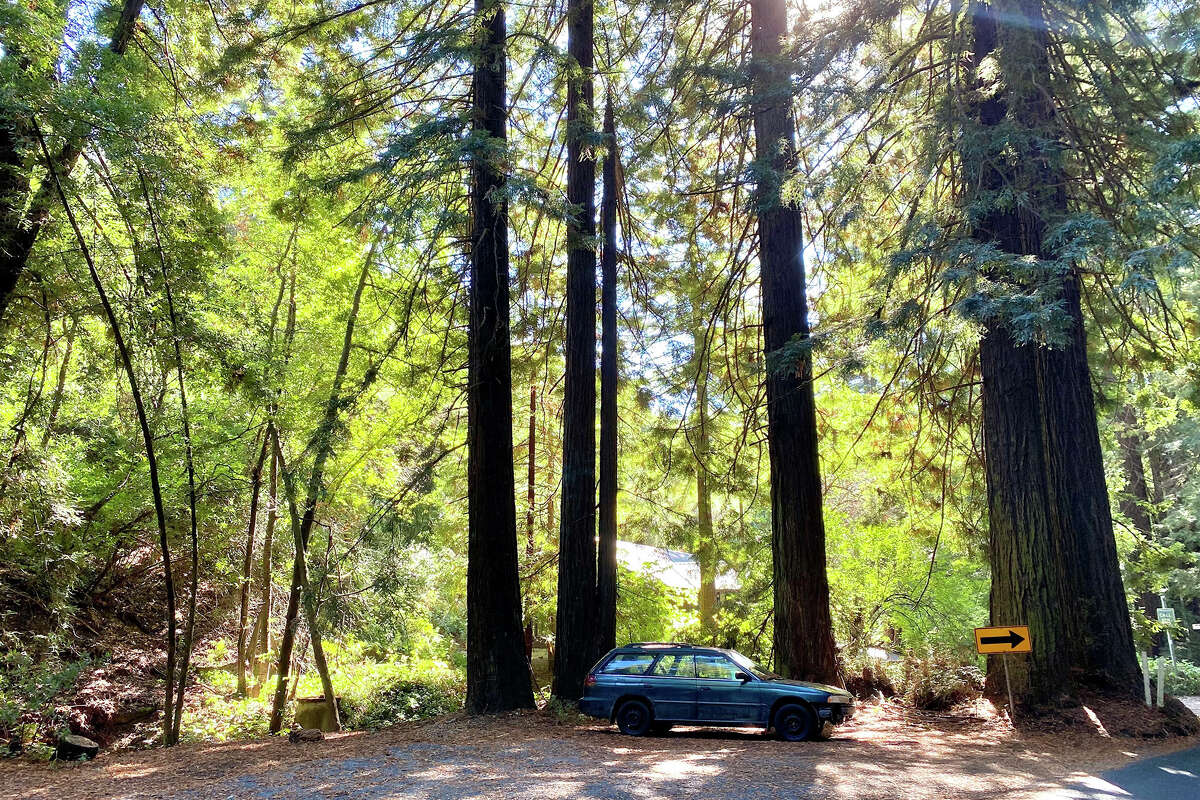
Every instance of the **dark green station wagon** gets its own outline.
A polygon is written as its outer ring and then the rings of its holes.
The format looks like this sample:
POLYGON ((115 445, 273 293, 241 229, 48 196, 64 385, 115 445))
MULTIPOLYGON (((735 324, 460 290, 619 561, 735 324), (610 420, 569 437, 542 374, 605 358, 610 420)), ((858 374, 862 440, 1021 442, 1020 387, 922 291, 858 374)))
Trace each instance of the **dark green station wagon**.
POLYGON ((828 735, 830 728, 852 717, 854 700, 845 690, 825 685, 784 679, 756 668, 752 661, 737 651, 675 643, 639 643, 613 649, 588 674, 579 708, 586 714, 616 722, 623 733, 636 736, 668 730, 673 724, 762 727, 787 740, 798 741, 828 735))

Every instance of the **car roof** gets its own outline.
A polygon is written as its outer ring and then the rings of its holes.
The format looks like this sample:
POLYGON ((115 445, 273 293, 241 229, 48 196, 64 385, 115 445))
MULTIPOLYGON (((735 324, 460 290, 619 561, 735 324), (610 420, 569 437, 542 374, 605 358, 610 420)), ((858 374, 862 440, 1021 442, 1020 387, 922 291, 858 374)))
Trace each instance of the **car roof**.
POLYGON ((614 649, 613 653, 665 652, 682 651, 722 654, 726 654, 726 651, 720 648, 704 646, 699 646, 687 643, 671 642, 639 642, 625 645, 614 649))

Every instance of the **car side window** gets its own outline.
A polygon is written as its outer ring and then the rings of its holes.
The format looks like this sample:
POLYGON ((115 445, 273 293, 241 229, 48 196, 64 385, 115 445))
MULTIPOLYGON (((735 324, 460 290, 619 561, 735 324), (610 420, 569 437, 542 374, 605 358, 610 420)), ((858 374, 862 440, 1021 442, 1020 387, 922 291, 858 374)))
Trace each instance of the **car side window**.
POLYGON ((606 663, 600 672, 607 674, 639 675, 644 674, 654 660, 654 654, 628 653, 618 653, 606 663))
POLYGON ((693 678, 695 674, 692 655, 683 654, 663 654, 648 674, 659 677, 670 677, 693 678))
POLYGON ((736 680, 737 673, 741 670, 729 660, 721 656, 696 655, 695 659, 696 677, 703 679, 719 679, 736 680))

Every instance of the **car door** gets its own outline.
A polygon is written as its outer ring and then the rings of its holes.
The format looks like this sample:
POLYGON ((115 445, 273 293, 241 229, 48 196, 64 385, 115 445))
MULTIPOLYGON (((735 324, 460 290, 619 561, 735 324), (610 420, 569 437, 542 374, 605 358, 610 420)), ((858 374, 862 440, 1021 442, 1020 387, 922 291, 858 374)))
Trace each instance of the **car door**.
POLYGON ((650 670, 643 675, 647 696, 654 704, 654 718, 659 721, 693 721, 696 717, 696 683, 693 655, 684 653, 667 653, 660 655, 650 670))
POLYGON ((697 692, 697 717, 702 722, 756 723, 762 721, 761 700, 753 679, 745 683, 738 676, 743 670, 726 657, 714 654, 710 655, 699 654, 695 656, 697 692))

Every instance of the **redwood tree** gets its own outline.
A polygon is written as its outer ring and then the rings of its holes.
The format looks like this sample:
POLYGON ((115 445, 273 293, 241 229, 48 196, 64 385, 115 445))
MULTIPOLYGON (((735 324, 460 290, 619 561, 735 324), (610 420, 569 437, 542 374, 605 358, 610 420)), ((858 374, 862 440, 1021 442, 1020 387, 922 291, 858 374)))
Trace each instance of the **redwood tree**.
POLYGON ((785 0, 752 0, 752 106, 756 156, 759 257, 765 351, 769 365, 766 380, 771 489, 776 669, 786 677, 835 683, 838 677, 830 611, 811 357, 808 349, 809 329, 800 209, 781 192, 795 160, 790 73, 780 50, 788 29, 785 0))
POLYGON ((601 356, 599 489, 598 522, 599 529, 597 570, 598 652, 602 654, 615 646, 616 618, 617 544, 617 468, 618 454, 617 427, 618 423, 617 392, 618 379, 616 286, 617 278, 617 175, 618 165, 612 97, 607 98, 604 117, 604 135, 608 148, 603 167, 603 196, 601 210, 601 225, 603 240, 601 255, 601 356))
POLYGON ((566 329, 563 428, 563 461, 556 630, 553 695, 571 701, 581 697, 584 678, 596 655, 595 607, 597 565, 596 537, 596 364, 595 341, 596 326, 595 190, 595 163, 588 144, 593 124, 593 6, 591 0, 569 0, 567 9, 569 68, 567 106, 567 198, 570 208, 567 223, 566 329))
MULTIPOLYGON (((1073 693, 1079 679, 1133 692, 1138 674, 1127 606, 1117 560, 1088 363, 1079 274, 1075 265, 1059 258, 1048 241, 1047 231, 1069 213, 1070 176, 1065 166, 1065 144, 1051 90, 1051 41, 1041 0, 1010 0, 992 3, 972 2, 974 90, 970 119, 960 144, 974 239, 1000 252, 984 270, 1003 295, 1053 297, 1062 319, 1061 332, 1040 338, 1018 328, 1004 309, 1004 297, 985 318, 980 348, 992 566, 991 623, 1030 625, 1034 652, 1010 665, 1014 693, 1025 703, 1040 703, 1073 693), (998 75, 982 75, 984 59, 993 59, 998 75)), ((1001 666, 997 659, 988 672, 992 691, 1003 692, 1001 666)))
POLYGON ((473 133, 478 137, 472 159, 471 202, 473 220, 470 266, 470 331, 468 403, 468 443, 467 710, 473 714, 534 707, 529 666, 525 658, 517 552, 513 462, 510 334, 509 327, 509 263, 505 167, 506 121, 506 28, 503 7, 494 0, 476 0, 475 12, 480 24, 473 85, 473 133))

